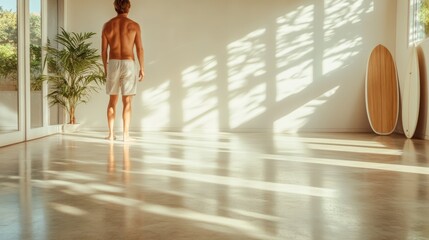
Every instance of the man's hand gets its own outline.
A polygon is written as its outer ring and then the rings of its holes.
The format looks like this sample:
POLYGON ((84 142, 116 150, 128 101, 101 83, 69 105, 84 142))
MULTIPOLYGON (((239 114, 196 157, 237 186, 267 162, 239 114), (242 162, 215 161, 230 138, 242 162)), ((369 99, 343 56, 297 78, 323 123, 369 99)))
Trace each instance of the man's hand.
POLYGON ((139 81, 143 81, 144 77, 144 70, 140 70, 139 73, 139 81))

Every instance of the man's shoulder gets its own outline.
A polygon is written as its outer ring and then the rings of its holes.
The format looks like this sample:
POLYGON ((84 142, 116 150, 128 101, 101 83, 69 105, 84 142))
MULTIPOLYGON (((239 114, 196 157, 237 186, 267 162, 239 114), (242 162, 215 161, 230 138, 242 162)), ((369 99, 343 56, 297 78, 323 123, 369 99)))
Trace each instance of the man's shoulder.
POLYGON ((129 18, 124 18, 120 19, 116 17, 114 17, 108 21, 103 25, 103 29, 109 28, 110 27, 116 23, 125 24, 128 26, 139 29, 140 27, 140 25, 135 21, 129 18))
POLYGON ((111 19, 104 23, 103 28, 105 28, 112 24, 112 23, 114 20, 114 18, 111 19))
POLYGON ((110 19, 106 22, 106 24, 109 23, 114 22, 117 18, 118 17, 114 17, 110 19))
POLYGON ((129 20, 131 24, 138 26, 140 25, 135 21, 129 18, 127 19, 129 20))

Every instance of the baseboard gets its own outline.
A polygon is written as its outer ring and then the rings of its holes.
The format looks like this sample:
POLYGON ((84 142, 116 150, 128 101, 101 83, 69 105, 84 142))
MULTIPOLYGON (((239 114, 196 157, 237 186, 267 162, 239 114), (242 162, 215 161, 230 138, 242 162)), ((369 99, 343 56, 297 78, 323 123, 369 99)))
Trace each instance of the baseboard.
MULTIPOLYGON (((257 128, 223 129, 203 129, 183 130, 182 128, 166 127, 164 128, 130 128, 130 132, 184 132, 207 133, 216 133, 220 132, 231 133, 286 133, 284 134, 293 133, 369 133, 372 131, 367 128, 354 128, 350 129, 340 128, 318 128, 298 129, 293 129, 281 131, 276 131, 272 129, 266 128, 257 128)), ((106 127, 89 127, 81 126, 79 131, 102 132, 106 132, 108 131, 106 127)), ((123 130, 117 126, 114 130, 116 132, 120 132, 123 130)))

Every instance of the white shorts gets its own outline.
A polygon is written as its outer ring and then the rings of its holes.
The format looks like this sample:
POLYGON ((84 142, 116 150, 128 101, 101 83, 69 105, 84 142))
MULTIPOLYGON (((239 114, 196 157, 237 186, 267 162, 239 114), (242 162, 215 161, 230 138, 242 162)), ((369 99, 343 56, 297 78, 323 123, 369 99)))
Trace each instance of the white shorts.
POLYGON ((135 69, 135 65, 133 60, 123 60, 111 59, 108 63, 107 71, 106 88, 106 93, 110 95, 119 95, 120 91, 123 96, 131 95, 135 95, 137 90, 137 75, 135 69))

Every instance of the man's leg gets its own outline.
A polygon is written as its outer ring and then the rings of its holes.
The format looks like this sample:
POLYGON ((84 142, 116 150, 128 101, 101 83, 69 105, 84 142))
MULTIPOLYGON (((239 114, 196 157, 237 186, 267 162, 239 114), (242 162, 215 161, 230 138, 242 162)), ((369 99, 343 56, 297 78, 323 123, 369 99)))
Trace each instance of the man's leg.
POLYGON ((118 100, 118 96, 116 95, 110 95, 110 98, 109 103, 107 109, 107 119, 109 131, 109 134, 107 138, 105 138, 109 140, 113 140, 115 139, 113 130, 116 112, 116 105, 118 100))
POLYGON ((123 108, 123 112, 122 116, 123 120, 123 140, 125 141, 130 140, 129 135, 129 127, 131 116, 131 106, 132 96, 122 96, 123 108))

